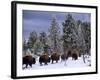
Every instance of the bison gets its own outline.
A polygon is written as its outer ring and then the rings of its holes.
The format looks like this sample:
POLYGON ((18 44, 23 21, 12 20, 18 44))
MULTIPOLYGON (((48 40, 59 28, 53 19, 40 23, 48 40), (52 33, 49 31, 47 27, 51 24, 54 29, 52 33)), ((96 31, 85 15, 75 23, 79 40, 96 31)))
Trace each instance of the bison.
POLYGON ((71 56, 71 51, 69 49, 68 53, 65 53, 61 55, 61 60, 67 60, 69 56, 70 58, 71 56))
POLYGON ((62 54, 61 57, 62 62, 63 61, 67 60, 69 56, 66 54, 62 54))
POLYGON ((77 54, 73 53, 72 56, 72 60, 77 60, 78 58, 77 54))
POLYGON ((42 67, 42 63, 44 63, 46 66, 48 62, 49 63, 50 63, 50 59, 51 60, 49 56, 50 55, 44 54, 39 57, 39 62, 42 67))
POLYGON ((23 66, 25 64, 26 65, 25 68, 27 68, 28 64, 31 68, 33 63, 34 65, 36 62, 35 58, 29 55, 25 56, 23 58, 23 66))
POLYGON ((52 65, 54 60, 55 62, 56 60, 56 64, 60 58, 60 55, 56 53, 55 53, 51 55, 52 65))

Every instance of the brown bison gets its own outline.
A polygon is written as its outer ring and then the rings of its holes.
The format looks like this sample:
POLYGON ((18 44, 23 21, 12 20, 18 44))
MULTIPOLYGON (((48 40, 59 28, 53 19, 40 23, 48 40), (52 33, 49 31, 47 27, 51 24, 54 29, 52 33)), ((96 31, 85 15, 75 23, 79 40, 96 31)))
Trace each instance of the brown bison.
MULTIPOLYGON (((63 61, 67 60, 69 56, 65 54, 62 54, 61 57, 61 61, 63 61)), ((72 57, 72 60, 77 60, 78 58, 77 54, 73 53, 70 57, 72 57)))
POLYGON ((55 53, 51 55, 52 65, 54 60, 55 62, 56 60, 56 64, 60 58, 60 55, 56 53, 55 53))
POLYGON ((27 68, 28 64, 31 68, 33 66, 31 65, 36 63, 36 62, 35 58, 29 55, 28 55, 24 57, 23 58, 23 66, 25 64, 26 65, 25 68, 27 68))
POLYGON ((39 57, 39 62, 42 67, 42 63, 44 63, 46 66, 49 61, 50 64, 50 57, 46 54, 44 54, 39 57))
POLYGON ((78 58, 77 54, 73 53, 72 56, 72 60, 77 60, 78 58))
POLYGON ((68 57, 71 57, 71 51, 69 49, 68 53, 65 53, 61 55, 61 60, 64 61, 68 59, 68 57))
POLYGON ((63 61, 67 60, 69 56, 66 54, 62 54, 61 57, 62 62, 63 61))

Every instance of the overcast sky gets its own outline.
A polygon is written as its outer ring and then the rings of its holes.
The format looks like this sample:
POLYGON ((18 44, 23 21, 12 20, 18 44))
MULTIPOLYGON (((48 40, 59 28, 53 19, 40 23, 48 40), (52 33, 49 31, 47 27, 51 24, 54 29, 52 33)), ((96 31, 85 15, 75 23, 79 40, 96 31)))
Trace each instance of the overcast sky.
MULTIPOLYGON (((33 30, 37 32, 38 34, 43 31, 46 31, 44 32, 48 33, 48 30, 50 27, 51 20, 53 16, 55 16, 57 20, 57 22, 58 22, 61 29, 62 29, 62 22, 64 22, 65 18, 65 17, 68 13, 69 12, 54 12, 40 11, 27 10, 23 10, 23 35, 24 39, 26 39, 27 40, 29 36, 30 32, 34 31, 33 30)), ((71 14, 72 14, 73 18, 76 20, 86 21, 90 22, 90 17, 92 16, 88 13, 69 13, 71 14)))

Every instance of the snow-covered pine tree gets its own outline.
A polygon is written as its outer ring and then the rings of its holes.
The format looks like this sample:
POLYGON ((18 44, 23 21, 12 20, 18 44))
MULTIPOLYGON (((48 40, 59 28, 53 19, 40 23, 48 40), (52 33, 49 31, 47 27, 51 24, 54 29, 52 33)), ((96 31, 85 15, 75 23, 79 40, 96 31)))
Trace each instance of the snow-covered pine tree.
POLYGON ((53 17, 51 21, 49 32, 50 33, 49 36, 51 40, 52 43, 51 48, 52 48, 54 52, 58 52, 59 54, 60 50, 60 28, 58 23, 55 17, 53 17))
POLYGON ((41 42, 43 46, 42 46, 44 50, 45 53, 48 53, 48 49, 47 42, 47 34, 45 32, 41 32, 40 35, 40 42, 41 42))
MULTIPOLYGON (((68 14, 66 17, 65 21, 62 23, 63 27, 63 43, 64 53, 66 56, 67 59, 69 54, 66 55, 66 50, 69 49, 73 49, 71 50, 79 48, 78 47, 78 34, 77 25, 75 24, 77 24, 75 20, 74 19, 71 14, 68 14)), ((66 61, 68 60, 65 60, 65 64, 66 66, 66 61)))
POLYGON ((36 55, 40 55, 40 53, 43 54, 41 53, 43 49, 43 45, 38 36, 37 40, 34 45, 34 54, 36 55))
POLYGON ((90 25, 91 27, 90 22, 83 22, 82 25, 82 27, 84 38, 86 46, 86 53, 90 55, 91 43, 91 29, 90 25))
POLYGON ((24 38, 23 45, 23 56, 27 54, 26 53, 27 49, 28 49, 26 40, 24 38))
POLYGON ((37 35, 36 31, 32 31, 31 33, 30 31, 30 35, 27 43, 28 48, 30 49, 34 48, 34 45, 37 39, 37 35))
POLYGON ((89 51, 90 53, 91 43, 91 36, 90 27, 90 23, 88 22, 77 21, 78 33, 78 38, 79 36, 78 41, 78 46, 80 47, 81 51, 80 52, 82 56, 83 54, 83 58, 84 64, 86 62, 85 59, 85 54, 90 54, 89 51))
POLYGON ((68 48, 76 48, 77 46, 77 37, 78 39, 77 32, 76 23, 74 19, 71 14, 68 14, 66 17, 65 21, 62 23, 63 27, 63 37, 64 43, 63 41, 64 50, 66 50, 68 48))
POLYGON ((78 22, 78 32, 79 40, 78 38, 79 42, 78 40, 79 44, 78 46, 80 47, 80 52, 83 57, 84 64, 85 62, 85 55, 84 57, 85 54, 86 46, 84 37, 82 28, 82 24, 81 20, 79 24, 78 22))

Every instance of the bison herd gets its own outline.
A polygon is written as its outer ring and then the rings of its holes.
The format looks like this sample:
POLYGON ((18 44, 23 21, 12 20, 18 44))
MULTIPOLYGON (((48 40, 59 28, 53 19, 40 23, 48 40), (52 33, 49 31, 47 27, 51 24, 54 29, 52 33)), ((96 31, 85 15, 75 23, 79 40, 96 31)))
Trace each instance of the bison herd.
MULTIPOLYGON (((60 55, 56 53, 51 54, 53 55, 43 54, 39 57, 39 62, 41 67, 44 63, 44 65, 49 65, 47 64, 51 62, 53 65, 54 61, 55 61, 57 64, 61 57, 61 61, 67 60, 69 56, 69 55, 64 54, 60 55)), ((36 59, 30 55, 26 55, 28 56, 24 56, 23 59, 23 66, 24 64, 26 69, 28 66, 28 64, 31 68, 33 63, 34 65, 36 63, 36 59)), ((75 54, 73 54, 71 55, 72 59, 73 60, 77 60, 78 58, 79 57, 75 54)))

